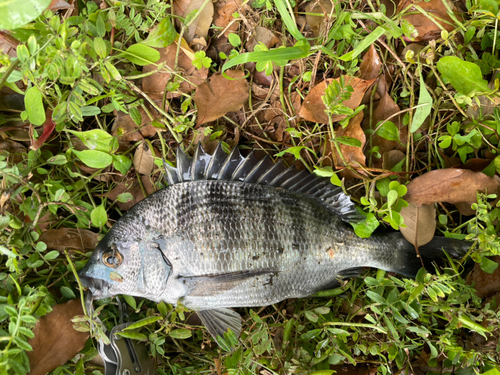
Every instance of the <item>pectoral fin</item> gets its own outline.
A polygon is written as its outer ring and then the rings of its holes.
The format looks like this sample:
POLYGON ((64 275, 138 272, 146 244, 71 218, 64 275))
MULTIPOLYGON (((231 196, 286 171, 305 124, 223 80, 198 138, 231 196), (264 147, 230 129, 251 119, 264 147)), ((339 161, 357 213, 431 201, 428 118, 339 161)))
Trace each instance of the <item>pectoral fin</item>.
POLYGON ((229 328, 238 338, 240 335, 242 326, 241 322, 241 318, 239 314, 229 309, 223 308, 218 308, 220 309, 203 310, 198 311, 197 313, 200 318, 202 322, 215 340, 217 341, 217 336, 224 337, 224 332, 225 334, 229 328))
POLYGON ((196 297, 212 296, 231 290, 244 282, 257 277, 276 274, 276 271, 268 270, 263 270, 255 271, 242 271, 225 273, 194 276, 179 276, 179 281, 185 285, 189 296, 196 297))

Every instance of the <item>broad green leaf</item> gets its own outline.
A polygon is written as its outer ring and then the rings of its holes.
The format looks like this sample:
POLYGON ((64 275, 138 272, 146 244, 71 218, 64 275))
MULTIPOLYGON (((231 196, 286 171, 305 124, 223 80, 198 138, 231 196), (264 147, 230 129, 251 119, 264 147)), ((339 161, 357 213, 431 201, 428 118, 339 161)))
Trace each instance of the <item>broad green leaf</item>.
POLYGON ((137 65, 143 66, 155 63, 160 59, 160 53, 156 50, 143 44, 134 44, 129 47, 126 51, 122 53, 122 56, 126 58, 133 63, 137 65))
POLYGON ((116 199, 116 200, 120 202, 125 203, 129 202, 133 200, 133 197, 131 193, 125 192, 126 193, 119 194, 116 199))
POLYGON ((73 290, 68 287, 64 286, 63 285, 60 289, 62 295, 67 298, 70 299, 75 299, 76 297, 73 291, 73 290))
POLYGON ((420 92, 419 96, 418 107, 415 112, 412 123, 410 128, 410 132, 413 133, 420 128, 420 127, 424 122, 431 112, 432 108, 433 100, 428 91, 426 87, 423 78, 423 74, 421 70, 420 75, 420 92))
POLYGON ((170 17, 165 18, 156 26, 153 29, 149 34, 147 39, 141 42, 141 44, 151 47, 162 48, 166 47, 173 43, 177 36, 178 35, 170 17))
POLYGON ((361 147, 362 145, 361 141, 355 138, 344 136, 342 137, 336 137, 334 140, 334 141, 345 145, 357 147, 361 147))
POLYGON ((224 72, 232 67, 249 62, 257 62, 280 61, 285 61, 304 58, 308 56, 310 51, 310 44, 306 41, 298 41, 294 47, 278 48, 267 51, 245 53, 237 56, 225 63, 221 71, 224 72))
POLYGON ((126 330, 130 330, 139 328, 143 326, 151 324, 163 319, 163 317, 159 316, 151 316, 153 317, 148 317, 135 322, 128 326, 123 329, 124 331, 126 330))
POLYGON ((91 150, 95 150, 99 151, 108 152, 110 151, 110 146, 113 138, 110 134, 103 130, 99 129, 96 129, 84 132, 79 132, 71 130, 66 130, 76 136, 83 142, 85 146, 91 150))
POLYGON ((484 334, 487 333, 491 333, 488 329, 479 324, 471 319, 469 316, 464 313, 458 318, 463 325, 465 327, 469 329, 478 333, 484 337, 486 338, 488 337, 484 334))
POLYGON ((126 301, 129 306, 131 306, 134 311, 137 310, 137 305, 136 301, 134 297, 129 295, 122 295, 123 299, 126 301))
POLYGON ((351 223, 354 229, 356 235, 360 237, 361 238, 369 238, 371 235, 379 225, 380 224, 373 213, 368 213, 365 220, 361 222, 357 223, 351 223))
POLYGON ((359 55, 378 39, 386 33, 386 30, 379 26, 374 30, 367 36, 351 51, 341 56, 339 60, 347 61, 351 61, 359 55))
POLYGON ((437 68, 445 80, 450 83, 460 94, 468 95, 473 92, 476 93, 491 91, 488 86, 488 82, 483 79, 480 67, 474 63, 465 61, 455 56, 445 56, 440 59, 437 64, 437 68))
POLYGON ((119 331, 121 332, 117 332, 116 334, 122 337, 132 339, 138 340, 142 340, 147 341, 147 336, 143 334, 138 332, 128 331, 119 331))
POLYGON ((128 171, 131 167, 132 165, 132 161, 127 157, 123 155, 113 155, 113 167, 118 170, 118 171, 124 175, 126 175, 128 171))
POLYGON ((488 258, 483 256, 481 259, 481 264, 480 262, 481 269, 485 272, 489 274, 493 273, 498 267, 498 263, 489 259, 488 258))
POLYGON ((51 0, 0 0, 0 30, 10 30, 18 28, 32 21, 42 14, 45 9, 51 4, 51 0))
POLYGON ((107 214, 105 209, 103 205, 98 206, 92 210, 91 215, 91 219, 93 224, 97 227, 102 227, 107 221, 107 214))
POLYGON ((178 329, 171 331, 169 334, 170 337, 177 339, 186 339, 191 337, 192 336, 192 332, 190 330, 186 329, 178 329))
POLYGON ((47 162, 48 164, 55 165, 63 165, 67 163, 67 159, 65 155, 59 154, 48 159, 47 162))
POLYGON ((86 165, 92 168, 104 168, 110 165, 113 161, 113 157, 107 153, 101 151, 93 150, 87 150, 79 151, 72 149, 72 152, 86 165))
POLYGON ((101 37, 96 37, 94 40, 94 49, 99 56, 103 59, 107 57, 107 50, 106 45, 104 41, 101 37))
POLYGON ((34 125, 42 125, 46 119, 44 105, 43 107, 42 95, 40 91, 37 87, 32 87, 26 91, 24 100, 29 122, 34 125))
POLYGON ((399 131, 398 129, 394 123, 390 121, 386 121, 377 131, 376 134, 385 139, 393 141, 399 141, 400 137, 399 131))
POLYGON ((101 109, 99 107, 95 106, 85 106, 80 108, 83 116, 93 116, 98 115, 101 113, 101 109))

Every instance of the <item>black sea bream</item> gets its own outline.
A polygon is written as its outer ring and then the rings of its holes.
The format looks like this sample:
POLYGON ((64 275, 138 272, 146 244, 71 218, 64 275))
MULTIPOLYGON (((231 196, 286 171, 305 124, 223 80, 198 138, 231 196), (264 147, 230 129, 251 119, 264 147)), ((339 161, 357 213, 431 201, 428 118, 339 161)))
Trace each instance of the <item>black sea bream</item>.
MULTIPOLYGON (((151 195, 130 209, 114 226, 99 244, 88 263, 80 273, 83 285, 89 287, 95 299, 120 294, 126 294, 174 304, 180 303, 196 311, 213 336, 222 335, 228 327, 238 335, 241 329, 239 314, 227 308, 261 306, 277 303, 285 299, 305 297, 334 285, 342 275, 354 275, 361 267, 373 267, 413 277, 422 265, 413 247, 398 233, 372 235, 368 240, 357 237, 349 223, 361 219, 349 197, 326 179, 293 168, 285 169, 281 163, 273 164, 268 157, 260 161, 252 154, 244 158, 236 148, 227 156, 220 143, 212 157, 199 145, 192 159, 179 149, 176 168, 165 165, 169 186, 151 195)), ((420 248, 420 253, 432 259, 442 257, 441 246, 453 256, 462 255, 469 244, 459 241, 436 237, 431 243, 420 248)))

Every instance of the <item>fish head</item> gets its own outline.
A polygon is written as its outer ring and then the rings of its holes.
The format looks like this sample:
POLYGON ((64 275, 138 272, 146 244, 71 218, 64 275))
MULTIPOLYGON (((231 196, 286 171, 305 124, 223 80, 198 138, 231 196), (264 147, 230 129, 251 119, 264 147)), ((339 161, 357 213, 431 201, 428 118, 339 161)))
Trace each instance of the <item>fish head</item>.
POLYGON ((106 239, 107 235, 99 244, 86 265, 79 273, 81 284, 89 289, 96 300, 114 296, 118 294, 123 294, 146 298, 157 301, 161 300, 160 296, 165 290, 168 278, 172 270, 170 262, 163 254, 160 247, 161 242, 134 240, 121 241, 106 239))

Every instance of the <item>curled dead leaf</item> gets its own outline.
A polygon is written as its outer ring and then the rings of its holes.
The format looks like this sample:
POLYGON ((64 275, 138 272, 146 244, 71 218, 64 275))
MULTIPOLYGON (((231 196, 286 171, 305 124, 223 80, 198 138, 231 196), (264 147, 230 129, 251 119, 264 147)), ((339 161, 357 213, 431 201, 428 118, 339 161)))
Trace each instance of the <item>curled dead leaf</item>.
POLYGON ((76 228, 61 228, 59 229, 51 229, 46 231, 41 234, 39 240, 45 243, 49 250, 57 250, 61 252, 68 249, 74 249, 83 251, 94 250, 97 244, 98 234, 86 229, 76 228))
POLYGON ((204 0, 174 0, 174 14, 185 19, 191 12, 201 10, 200 14, 193 20, 188 28, 187 32, 185 32, 183 36, 189 44, 192 42, 194 38, 207 38, 208 32, 213 20, 214 12, 214 6, 211 1, 207 2, 204 0))
MULTIPOLYGON (((325 111, 326 108, 321 98, 324 95, 326 87, 334 80, 338 81, 339 77, 335 79, 328 79, 320 83, 313 88, 306 97, 302 106, 299 112, 299 117, 301 117, 307 121, 316 122, 325 124, 329 122, 328 117, 325 111)), ((374 83, 374 79, 370 80, 365 80, 355 77, 345 76, 345 84, 354 87, 350 99, 343 102, 343 105, 353 109, 357 108, 360 104, 363 98, 365 91, 374 83)), ((339 121, 346 117, 345 115, 335 115, 331 117, 334 122, 339 121)))
POLYGON ((456 203, 461 202, 475 202, 477 198, 477 192, 488 192, 488 194, 497 193, 500 185, 496 179, 488 176, 480 172, 455 168, 436 170, 424 174, 416 178, 407 185, 408 192, 405 196, 406 200, 417 205, 428 204, 432 204, 438 202, 456 203))
POLYGON ((382 62, 373 44, 372 44, 367 51, 363 56, 362 61, 359 68, 359 77, 365 80, 370 80, 379 77, 383 68, 382 62))
POLYGON ((52 311, 43 317, 36 323, 34 331, 34 338, 30 339, 29 343, 34 350, 27 353, 30 363, 31 372, 28 375, 43 375, 64 364, 75 356, 84 346, 89 336, 89 332, 79 332, 73 329, 73 324, 71 320, 78 315, 83 315, 83 308, 80 300, 72 300, 66 303, 55 305, 52 311))
POLYGON ((407 207, 402 207, 400 214, 403 217, 406 227, 401 227, 400 230, 405 239, 417 247, 422 246, 428 243, 433 239, 436 227, 436 210, 433 204, 424 204, 419 206, 414 203, 410 203, 407 207))
POLYGON ((327 21, 327 17, 329 17, 333 7, 332 2, 328 0, 311 1, 306 7, 307 13, 321 14, 321 16, 318 15, 306 14, 307 23, 315 35, 317 37, 318 37, 325 33, 327 21))
POLYGON ((215 8, 215 13, 214 24, 222 29, 226 29, 223 36, 227 37, 229 33, 237 31, 239 27, 239 21, 235 21, 233 14, 237 11, 240 15, 244 14, 244 10, 241 5, 241 0, 221 0, 223 1, 218 1, 214 4, 215 8))
POLYGON ((154 168, 154 163, 155 157, 158 153, 154 148, 152 149, 148 146, 146 146, 142 142, 137 148, 134 154, 133 164, 136 171, 140 174, 146 175, 150 175, 154 168))
POLYGON ((244 79, 245 73, 243 71, 235 70, 225 72, 232 80, 227 79, 219 73, 213 75, 210 79, 209 83, 204 83, 198 86, 196 90, 194 100, 198 110, 197 126, 209 122, 213 121, 224 115, 228 112, 234 112, 239 110, 248 99, 248 82, 244 79))
POLYGON ((361 143, 361 147, 358 147, 341 144, 339 147, 344 159, 344 162, 335 148, 333 155, 336 166, 350 166, 354 168, 357 168, 365 165, 366 158, 363 151, 366 141, 366 137, 361 125, 364 115, 362 111, 350 120, 348 126, 344 129, 340 127, 335 131, 336 137, 350 137, 359 140, 361 143), (343 165, 345 160, 347 165, 343 165))

